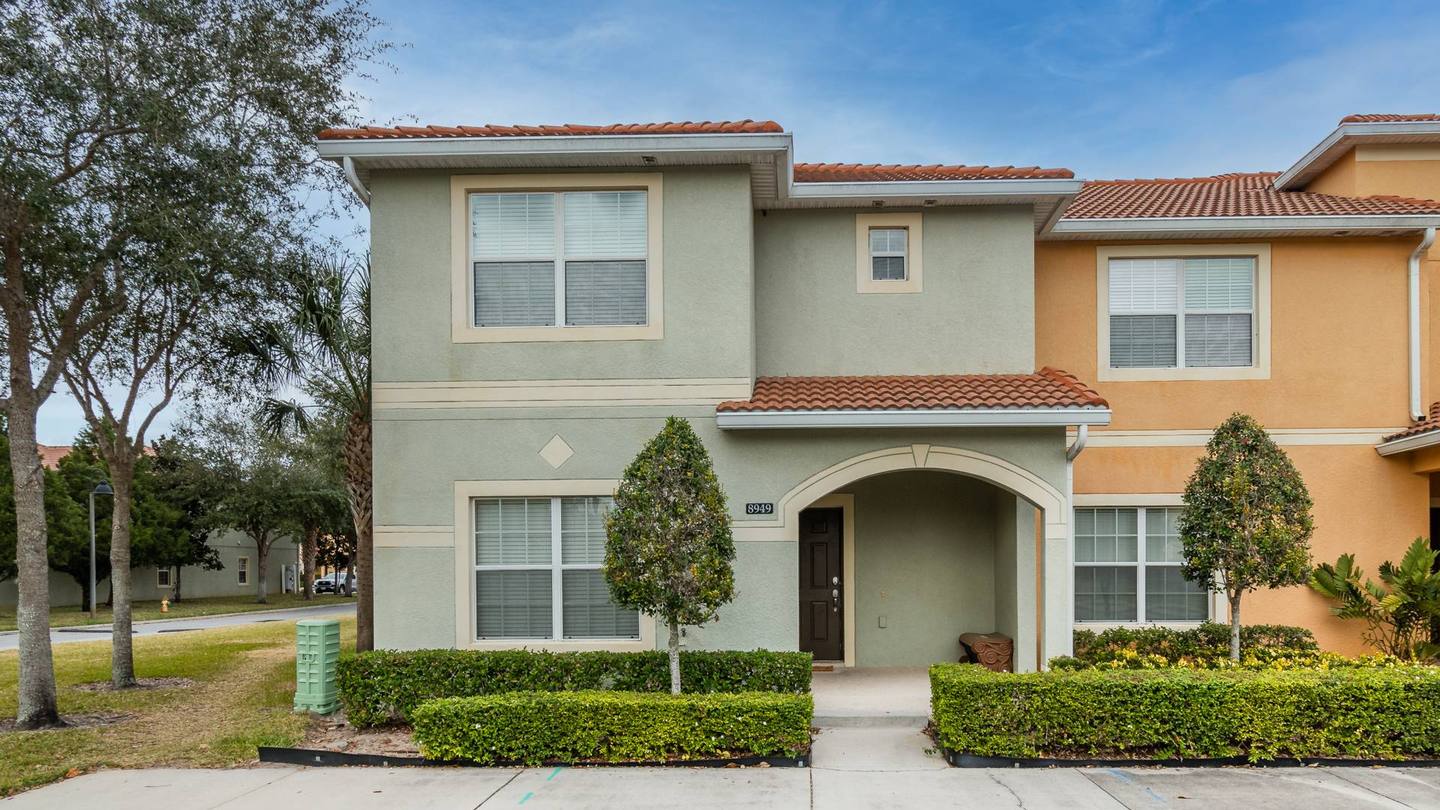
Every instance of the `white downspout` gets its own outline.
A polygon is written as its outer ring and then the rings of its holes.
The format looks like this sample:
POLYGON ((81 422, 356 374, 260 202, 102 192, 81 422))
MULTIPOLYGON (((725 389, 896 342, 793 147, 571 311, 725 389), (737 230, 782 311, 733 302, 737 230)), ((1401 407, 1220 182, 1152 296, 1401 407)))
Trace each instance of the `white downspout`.
MULTIPOLYGON (((1065 501, 1064 508, 1069 512, 1064 516, 1067 525, 1066 540, 1066 569, 1061 576, 1070 577, 1073 584, 1075 548, 1074 513, 1074 481, 1073 462, 1085 448, 1088 440, 1088 425, 1082 424, 1077 426, 1076 440, 1067 448, 1065 453, 1066 463, 1065 501)), ((1073 588, 1072 583, 1070 597, 1062 608, 1065 616, 1065 632, 1072 634, 1075 622, 1073 588)), ((1048 662, 1043 659, 1038 662, 1038 669, 1046 669, 1048 662)), ((1068 640, 1064 647, 1068 650, 1071 646, 1068 640)))
POLYGON ((346 155, 342 160, 342 164, 345 178, 355 192, 362 203, 368 207, 370 203, 371 196, 370 192, 361 181, 356 170, 353 159, 346 155))
POLYGON ((1426 419, 1426 411, 1422 404, 1421 381, 1421 314, 1420 291, 1420 261, 1436 240, 1436 227, 1427 227, 1419 244, 1409 257, 1408 267, 1409 313, 1409 407, 1411 419, 1418 422, 1426 419))

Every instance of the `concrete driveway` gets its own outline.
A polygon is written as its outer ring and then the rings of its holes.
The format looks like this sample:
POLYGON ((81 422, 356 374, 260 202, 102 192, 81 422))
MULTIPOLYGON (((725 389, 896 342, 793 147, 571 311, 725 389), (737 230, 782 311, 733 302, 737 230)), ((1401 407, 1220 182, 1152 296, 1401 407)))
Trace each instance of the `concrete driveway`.
MULTIPOLYGON (((167 619, 137 622, 133 626, 134 636, 140 636, 186 632, 258 623, 353 616, 356 604, 348 602, 317 606, 178 619, 167 619)), ((111 625, 88 625, 76 627, 51 629, 51 644, 104 640, 108 641, 112 635, 111 625)), ((18 631, 4 631, 0 636, 0 651, 16 649, 18 645, 18 631)))
POLYGON ((190 770, 108 771, 82 776, 0 802, 4 808, 52 809, 102 806, 109 810, 285 808, 400 810, 404 808, 684 808, 688 810, 751 807, 782 808, 956 807, 997 808, 1213 808, 1440 808, 1440 771, 1433 769, 1063 769, 1041 770, 947 768, 919 771, 861 771, 825 769, 544 768, 534 769, 398 768, 394 769, 261 767, 222 771, 190 770))

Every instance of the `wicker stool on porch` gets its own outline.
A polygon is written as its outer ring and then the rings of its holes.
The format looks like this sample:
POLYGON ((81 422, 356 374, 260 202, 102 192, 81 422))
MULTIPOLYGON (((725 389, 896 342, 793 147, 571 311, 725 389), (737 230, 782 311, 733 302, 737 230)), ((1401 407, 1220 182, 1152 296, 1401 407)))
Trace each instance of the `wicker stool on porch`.
POLYGON ((980 664, 993 671, 1000 672, 1013 672, 1013 656, 1014 642, 1010 637, 997 633, 965 633, 960 636, 959 640, 968 661, 980 664))

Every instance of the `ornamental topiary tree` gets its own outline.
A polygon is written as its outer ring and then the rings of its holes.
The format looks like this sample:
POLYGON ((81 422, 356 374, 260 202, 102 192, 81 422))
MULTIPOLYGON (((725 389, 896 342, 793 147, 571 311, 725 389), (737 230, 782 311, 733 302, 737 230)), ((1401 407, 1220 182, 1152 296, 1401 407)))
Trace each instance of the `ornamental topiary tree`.
POLYGON ((669 628, 668 646, 672 693, 680 693, 679 628, 683 625, 700 625, 713 619, 718 608, 734 598, 733 561, 735 554, 726 500, 704 446, 686 419, 669 417, 664 427, 627 467, 615 495, 615 505, 606 518, 607 537, 605 574, 613 600, 620 606, 661 617, 669 628))
POLYGON ((1211 591, 1226 593, 1231 613, 1230 660, 1240 660, 1241 595, 1251 590, 1305 584, 1309 577, 1310 559, 1308 542, 1312 532, 1311 499, 1297 468, 1253 418, 1236 412, 1216 429, 1186 486, 1179 526, 1185 560, 1183 574, 1211 591))

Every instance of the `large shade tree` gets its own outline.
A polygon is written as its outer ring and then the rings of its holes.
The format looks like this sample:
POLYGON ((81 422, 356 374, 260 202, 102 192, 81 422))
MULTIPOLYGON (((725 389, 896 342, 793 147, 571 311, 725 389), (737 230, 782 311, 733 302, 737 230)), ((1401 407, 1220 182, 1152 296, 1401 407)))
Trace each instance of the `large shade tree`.
POLYGON ((733 563, 735 552, 726 500, 705 447, 687 420, 670 416, 664 426, 627 467, 615 494, 615 505, 606 518, 607 539, 604 572, 614 601, 620 606, 658 617, 667 625, 672 694, 681 692, 679 657, 680 626, 704 624, 714 619, 719 607, 734 599, 733 563))
POLYGON ((1240 660, 1241 599, 1245 593, 1261 588, 1277 588, 1307 583, 1310 570, 1309 539, 1312 533, 1311 500, 1301 475, 1288 457, 1253 418, 1237 412, 1217 427, 1185 488, 1178 528, 1183 547, 1183 575, 1212 591, 1225 593, 1230 609, 1232 660, 1240 660))
POLYGON ((59 725, 49 635, 43 474, 35 450, 37 413, 54 390, 78 346, 127 307, 138 273, 181 257, 220 222, 241 231, 298 216, 303 207, 295 188, 332 181, 315 162, 307 144, 316 130, 354 119, 355 102, 344 81, 380 47, 370 39, 376 22, 360 0, 13 0, 0 5, 0 259, 0 328, 4 329, 6 385, 0 405, 9 421, 17 530, 20 649, 17 720, 20 729, 59 725))

